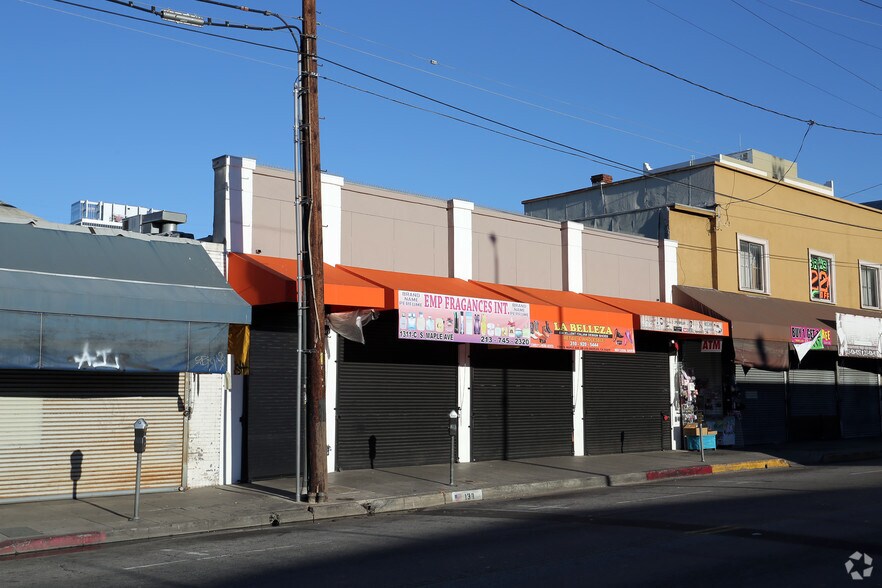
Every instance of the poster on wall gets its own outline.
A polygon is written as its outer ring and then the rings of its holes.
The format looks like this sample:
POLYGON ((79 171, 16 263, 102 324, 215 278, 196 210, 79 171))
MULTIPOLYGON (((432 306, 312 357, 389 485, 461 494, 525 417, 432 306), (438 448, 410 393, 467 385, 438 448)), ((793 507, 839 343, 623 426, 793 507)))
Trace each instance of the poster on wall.
POLYGON ((828 329, 820 329, 815 327, 799 326, 791 326, 791 343, 798 344, 815 341, 810 349, 819 350, 832 346, 832 332, 828 329), (819 332, 821 333, 821 338, 816 338, 819 332))
POLYGON ((837 334, 839 341, 839 355, 845 357, 853 357, 882 359, 882 319, 848 314, 836 313, 837 334))
POLYGON ((399 323, 398 335, 400 339, 494 344, 501 345, 530 346, 530 304, 517 302, 400 290, 398 295, 399 323))
POLYGON ((832 302, 831 289, 831 283, 832 259, 820 255, 812 254, 809 256, 810 266, 810 299, 814 301, 832 302))

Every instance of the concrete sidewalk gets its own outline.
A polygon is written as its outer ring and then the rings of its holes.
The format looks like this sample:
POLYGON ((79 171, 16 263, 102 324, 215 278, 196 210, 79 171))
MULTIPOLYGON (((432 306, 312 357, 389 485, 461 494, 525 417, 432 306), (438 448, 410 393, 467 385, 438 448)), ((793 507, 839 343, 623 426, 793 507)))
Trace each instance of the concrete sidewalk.
POLYGON ((722 450, 707 451, 704 464, 697 452, 674 451, 577 457, 558 457, 456 464, 454 473, 456 486, 449 486, 449 464, 329 473, 329 501, 317 505, 294 501, 294 479, 286 478, 248 484, 195 489, 176 493, 148 493, 141 496, 140 521, 131 521, 133 502, 132 495, 6 504, 0 505, 0 556, 211 531, 241 529, 437 506, 460 501, 526 497, 571 490, 651 482, 655 480, 756 469, 778 468, 882 457, 882 439, 777 446, 750 451, 722 450))

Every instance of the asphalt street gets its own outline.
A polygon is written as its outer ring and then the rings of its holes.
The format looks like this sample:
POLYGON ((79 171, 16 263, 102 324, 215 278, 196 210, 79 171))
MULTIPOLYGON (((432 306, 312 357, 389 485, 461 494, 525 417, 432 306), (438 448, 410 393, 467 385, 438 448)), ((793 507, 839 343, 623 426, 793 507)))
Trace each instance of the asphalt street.
POLYGON ((0 570, 5 586, 293 586, 305 583, 315 586, 521 586, 541 584, 559 586, 632 586, 640 584, 680 586, 882 586, 882 567, 874 573, 865 557, 882 558, 882 460, 848 464, 737 473, 623 487, 605 488, 512 501, 479 501, 403 513, 303 523, 257 531, 218 533, 113 545, 77 552, 49 552, 36 556, 0 560, 0 570))

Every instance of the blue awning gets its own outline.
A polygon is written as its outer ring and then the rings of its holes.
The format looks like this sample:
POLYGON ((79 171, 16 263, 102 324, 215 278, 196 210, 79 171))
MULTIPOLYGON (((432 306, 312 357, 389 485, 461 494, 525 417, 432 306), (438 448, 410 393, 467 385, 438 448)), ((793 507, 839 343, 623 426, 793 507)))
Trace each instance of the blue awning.
POLYGON ((0 344, 0 368, 87 369, 142 371, 184 371, 217 373, 225 371, 228 324, 250 324, 252 308, 231 289, 200 243, 187 239, 145 236, 133 233, 13 220, 0 223, 0 344))

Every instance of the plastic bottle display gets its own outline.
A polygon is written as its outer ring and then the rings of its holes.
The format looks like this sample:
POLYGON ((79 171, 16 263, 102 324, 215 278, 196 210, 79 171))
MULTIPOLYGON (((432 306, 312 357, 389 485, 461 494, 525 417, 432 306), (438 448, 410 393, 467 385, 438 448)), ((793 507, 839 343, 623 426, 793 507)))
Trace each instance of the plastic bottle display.
POLYGON ((407 325, 407 329, 410 330, 416 330, 416 320, 414 314, 412 312, 408 314, 407 325))
POLYGON ((419 312, 419 315, 416 321, 416 330, 420 331, 424 331, 426 326, 425 319, 422 312, 419 312))
POLYGON ((469 311, 465 313, 465 320, 463 332, 464 334, 469 335, 473 334, 473 313, 469 311))
POLYGON ((454 315, 453 332, 457 334, 460 332, 459 319, 459 313, 454 311, 454 315))
POLYGON ((436 319, 436 329, 435 329, 437 333, 443 333, 445 329, 445 320, 440 317, 436 319))
POLYGON ((474 316, 473 334, 480 334, 481 320, 481 315, 477 313, 474 316))
POLYGON ((399 310, 399 329, 401 330, 405 330, 407 329, 408 321, 408 317, 407 313, 401 312, 399 310))
POLYGON ((434 331, 435 329, 435 322, 431 315, 427 318, 425 327, 427 331, 434 331))

